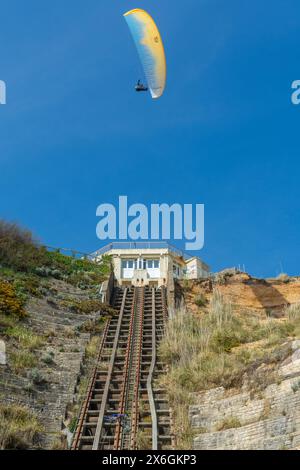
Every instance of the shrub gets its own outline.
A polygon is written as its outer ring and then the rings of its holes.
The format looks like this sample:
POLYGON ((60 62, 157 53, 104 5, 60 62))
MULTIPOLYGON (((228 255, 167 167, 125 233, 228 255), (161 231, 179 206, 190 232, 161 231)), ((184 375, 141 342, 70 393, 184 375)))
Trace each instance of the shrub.
POLYGON ((293 392, 295 393, 300 390, 300 380, 296 381, 298 382, 293 383, 291 387, 293 392))
POLYGON ((202 307, 206 305, 207 301, 204 295, 205 294, 200 294, 195 297, 194 302, 198 307, 202 307))
POLYGON ((226 329, 218 330, 213 336, 213 348, 217 351, 222 352, 222 351, 226 352, 230 352, 232 348, 236 347, 240 345, 240 340, 238 336, 234 330, 230 328, 224 328, 226 329))
POLYGON ((34 384, 39 385, 45 382, 45 378, 42 373, 42 372, 36 367, 29 371, 28 376, 28 377, 34 384))
POLYGON ((89 314, 100 310, 101 309, 103 304, 99 300, 93 299, 81 300, 69 299, 65 299, 67 300, 63 300, 59 303, 63 306, 66 307, 75 312, 81 314, 89 314))
POLYGON ((84 288, 98 285, 107 278, 111 270, 111 259, 107 256, 102 259, 101 263, 97 264, 86 259, 76 259, 57 252, 46 252, 47 261, 43 267, 45 275, 50 275, 57 278, 62 278, 73 285, 84 288), (47 267, 52 269, 47 271, 47 267))
POLYGON ((41 247, 39 247, 33 239, 31 232, 20 227, 13 223, 9 223, 2 220, 0 222, 0 263, 4 266, 11 267, 16 270, 29 272, 33 270, 36 265, 40 263, 45 256, 46 250, 41 247))
POLYGON ((10 268, 16 271, 30 273, 34 273, 39 276, 46 277, 50 276, 59 279, 63 279, 72 284, 77 286, 88 287, 98 285, 107 278, 111 270, 111 258, 105 255, 99 264, 85 259, 76 259, 62 254, 58 252, 49 252, 46 248, 39 245, 33 238, 32 234, 28 231, 21 228, 15 224, 6 222, 0 219, 0 265, 10 268))
POLYGON ((24 303, 17 295, 16 291, 14 287, 11 283, 2 281, 0 279, 0 313, 7 315, 13 315, 21 318, 25 317, 26 313, 24 307, 24 303))
POLYGON ((0 404, 0 449, 29 449, 38 443, 39 438, 39 434, 42 430, 42 428, 34 414, 28 409, 19 405, 8 405, 0 404))
POLYGON ((29 295, 36 297, 41 297, 40 285, 40 281, 39 277, 33 274, 28 274, 18 273, 14 280, 14 285, 17 295, 22 298, 26 301, 29 295))
POLYGON ((52 351, 47 353, 42 357, 42 361, 46 364, 49 365, 54 363, 54 354, 52 351))

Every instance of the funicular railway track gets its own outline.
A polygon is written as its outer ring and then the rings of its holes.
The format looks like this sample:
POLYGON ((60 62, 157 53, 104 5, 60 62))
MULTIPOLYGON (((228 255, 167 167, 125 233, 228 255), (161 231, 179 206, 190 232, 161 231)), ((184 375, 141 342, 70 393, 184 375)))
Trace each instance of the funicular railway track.
POLYGON ((174 439, 172 435, 171 415, 165 391, 155 385, 157 378, 167 369, 157 355, 157 347, 163 335, 167 314, 166 292, 165 288, 133 287, 115 290, 114 307, 119 311, 119 315, 108 320, 103 333, 97 362, 80 415, 72 446, 72 450, 113 450, 146 448, 150 449, 170 449, 174 447, 174 439))

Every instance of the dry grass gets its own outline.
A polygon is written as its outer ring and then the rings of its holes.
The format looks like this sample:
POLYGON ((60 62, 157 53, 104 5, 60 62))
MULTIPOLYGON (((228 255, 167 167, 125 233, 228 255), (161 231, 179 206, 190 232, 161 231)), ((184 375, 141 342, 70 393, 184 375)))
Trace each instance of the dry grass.
POLYGON ((286 306, 285 313, 284 311, 286 317, 291 321, 299 320, 300 318, 300 303, 295 303, 297 304, 293 304, 287 307, 286 306))
POLYGON ((148 433, 144 432, 146 431, 138 430, 137 435, 137 439, 136 437, 137 442, 137 446, 138 450, 151 450, 152 446, 152 442, 151 433, 149 435, 149 431, 148 433))
POLYGON ((43 337, 32 333, 29 329, 19 325, 15 325, 15 326, 7 328, 4 333, 11 338, 16 339, 20 346, 25 349, 31 351, 42 347, 45 342, 43 337))
POLYGON ((97 354, 99 347, 99 338, 98 336, 94 336, 90 341, 87 346, 86 349, 86 354, 88 358, 94 358, 98 355, 97 354))
POLYGON ((175 430, 177 438, 177 448, 186 449, 191 448, 193 435, 187 418, 190 397, 190 393, 197 392, 219 386, 230 387, 240 387, 246 375, 250 378, 249 382, 255 392, 256 383, 251 380, 251 376, 256 377, 260 390, 268 386, 271 380, 276 380, 274 369, 276 364, 284 359, 289 352, 289 348, 283 345, 288 337, 296 337, 300 332, 300 307, 287 307, 285 320, 278 320, 270 318, 262 318, 252 314, 238 315, 233 312, 231 305, 225 302, 220 293, 216 290, 213 294, 207 313, 197 316, 189 312, 182 306, 169 321, 160 348, 161 359, 170 365, 169 372, 161 379, 161 383, 168 391, 170 401, 175 414, 175 430), (264 363, 269 364, 270 377, 264 372, 263 380, 259 380, 255 373, 256 369, 264 363))
POLYGON ((6 405, 0 404, 0 449, 30 449, 38 443, 39 434, 42 429, 37 419, 30 410, 22 406, 16 405, 6 405))
POLYGON ((222 422, 218 424, 216 429, 217 431, 221 431, 229 429, 237 428, 241 427, 241 424, 238 418, 234 416, 230 416, 226 418, 224 418, 224 420, 222 422))
POLYGON ((37 359, 34 354, 31 353, 25 350, 21 350, 23 351, 16 351, 11 353, 10 356, 10 364, 12 369, 15 373, 19 373, 23 371, 24 371, 24 369, 34 368, 37 364, 37 359))

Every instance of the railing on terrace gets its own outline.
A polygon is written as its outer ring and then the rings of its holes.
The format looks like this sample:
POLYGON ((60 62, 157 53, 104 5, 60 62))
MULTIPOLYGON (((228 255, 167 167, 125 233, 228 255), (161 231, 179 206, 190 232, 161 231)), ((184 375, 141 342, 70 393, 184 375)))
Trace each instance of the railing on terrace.
POLYGON ((185 259, 189 259, 195 255, 190 255, 182 250, 179 249, 172 245, 167 242, 162 241, 160 242, 130 242, 112 242, 106 245, 90 255, 91 256, 96 258, 112 250, 133 249, 137 249, 141 250, 148 249, 168 249, 175 254, 185 259))
MULTIPOLYGON (((147 249, 169 249, 169 251, 180 257, 182 257, 185 261, 195 256, 184 251, 179 249, 173 245, 167 242, 163 241, 154 242, 150 242, 112 242, 106 245, 95 252, 91 253, 87 253, 81 252, 77 250, 66 248, 61 248, 44 245, 44 246, 48 251, 60 253, 71 257, 75 259, 85 259, 97 263, 97 258, 105 254, 114 249, 118 250, 123 249, 138 249, 142 250, 147 249)), ((209 266, 202 262, 203 266, 205 266, 209 271, 209 266)))

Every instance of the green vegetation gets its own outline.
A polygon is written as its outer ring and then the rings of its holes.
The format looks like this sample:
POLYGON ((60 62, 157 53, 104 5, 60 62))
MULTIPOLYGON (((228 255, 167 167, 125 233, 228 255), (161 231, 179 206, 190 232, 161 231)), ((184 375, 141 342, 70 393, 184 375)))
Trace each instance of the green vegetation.
POLYGON ((68 427, 70 432, 73 433, 75 432, 77 424, 77 418, 78 417, 74 416, 71 421, 68 427))
POLYGON ((60 305, 80 314, 88 314, 102 310, 101 309, 103 304, 100 300, 94 299, 77 300, 72 298, 73 299, 67 299, 60 301, 60 305))
POLYGON ((163 360, 170 365, 169 372, 161 379, 161 383, 168 391, 170 400, 175 414, 176 432, 179 448, 191 448, 191 434, 188 420, 183 418, 188 415, 189 397, 190 392, 197 392, 219 386, 228 387, 240 387, 245 376, 249 378, 250 386, 256 392, 263 389, 272 381, 277 380, 274 370, 274 365, 287 357, 291 349, 285 344, 288 337, 297 337, 300 333, 300 307, 290 307, 286 309, 286 319, 280 320, 269 318, 261 318, 254 314, 237 315, 233 311, 231 305, 225 302, 217 289, 213 294, 208 312, 198 316, 181 309, 169 321, 160 348, 160 353, 163 360), (256 370, 263 364, 270 364, 270 372, 256 370))
POLYGON ((45 344, 45 340, 42 336, 32 333, 30 329, 26 328, 23 326, 15 323, 7 326, 4 330, 4 335, 8 338, 12 339, 14 343, 15 348, 10 352, 10 362, 12 369, 16 373, 22 373, 25 369, 29 369, 35 367, 37 363, 37 358, 33 351, 41 348, 45 344))
POLYGON ((42 360, 45 364, 50 365, 54 364, 54 352, 52 351, 48 352, 42 357, 42 360))
POLYGON ((28 374, 28 378, 32 381, 33 384, 38 385, 39 385, 45 382, 45 378, 41 371, 37 368, 36 367, 32 369, 31 369, 28 374))
POLYGON ((93 336, 88 344, 86 348, 86 354, 88 358, 95 358, 97 355, 98 350, 99 346, 99 337, 97 336, 93 336))
POLYGON ((200 294, 196 296, 194 301, 195 303, 198 307, 202 307, 206 305, 207 301, 204 295, 205 294, 200 294))
POLYGON ((295 393, 300 390, 300 380, 297 381, 297 382, 293 384, 291 388, 292 388, 293 392, 295 393))
POLYGON ((50 252, 44 247, 39 245, 34 239, 30 232, 19 227, 15 224, 10 223, 0 220, 0 277, 9 275, 16 283, 16 287, 19 292, 24 294, 39 295, 39 278, 45 278, 52 277, 57 279, 61 279, 74 285, 85 289, 98 285, 109 275, 111 268, 111 264, 110 257, 103 257, 101 264, 97 264, 86 259, 76 259, 72 257, 66 256, 58 252, 50 252), (22 273, 26 273, 27 277, 22 277, 22 273), (15 279, 17 272, 18 274, 17 279, 15 279))
POLYGON ((0 450, 9 449, 30 449, 38 443, 39 434, 42 430, 42 429, 37 419, 30 410, 22 406, 16 405, 8 405, 0 404, 0 450))
POLYGON ((0 316, 0 326, 3 327, 3 334, 12 341, 9 354, 9 363, 13 371, 18 374, 22 373, 27 369, 31 369, 35 367, 38 361, 35 352, 36 350, 41 348, 45 343, 44 337, 33 333, 30 329, 23 326, 15 319, 4 316, 0 316), (7 317, 10 321, 6 321, 7 317))
POLYGON ((234 416, 232 416, 225 418, 217 427, 217 431, 221 431, 234 428, 238 428, 241 427, 241 424, 238 418, 234 416))

